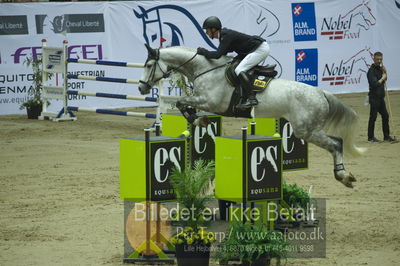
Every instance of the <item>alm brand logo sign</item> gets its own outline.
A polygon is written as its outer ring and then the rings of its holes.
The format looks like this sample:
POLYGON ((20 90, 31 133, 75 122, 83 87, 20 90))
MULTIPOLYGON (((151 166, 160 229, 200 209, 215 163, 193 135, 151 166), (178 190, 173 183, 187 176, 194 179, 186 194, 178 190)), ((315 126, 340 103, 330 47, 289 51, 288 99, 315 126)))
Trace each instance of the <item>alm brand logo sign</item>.
POLYGON ((281 158, 282 160, 281 139, 277 140, 265 140, 248 142, 248 160, 247 197, 249 200, 270 199, 279 198, 281 190, 281 158))
POLYGON ((322 75, 322 81, 326 84, 333 86, 342 85, 357 84, 361 84, 361 78, 366 76, 366 74, 370 66, 369 62, 371 62, 373 54, 370 50, 370 48, 366 48, 357 52, 353 55, 347 58, 337 61, 325 64, 324 69, 322 75))
POLYGON ((63 14, 65 15, 56 16, 51 18, 47 15, 35 15, 36 27, 37 34, 44 34, 45 25, 51 25, 51 30, 55 33, 75 33, 98 32, 104 32, 104 18, 103 14, 63 14))
POLYGON ((369 2, 362 1, 361 3, 333 17, 329 17, 323 18, 321 25, 321 36, 327 37, 330 40, 353 39, 360 38, 362 31, 367 31, 376 24, 376 19, 373 10, 369 6, 369 2))
POLYGON ((215 160, 215 136, 221 136, 221 116, 208 116, 211 123, 206 126, 207 127, 192 126, 193 137, 192 144, 192 160, 193 162, 201 158, 205 160, 215 160))
POLYGON ((28 31, 27 16, 23 15, 19 16, 0 16, 0 35, 23 35, 28 34, 28 31))
POLYGON ((318 86, 318 51, 315 47, 314 49, 295 49, 295 80, 301 82, 314 86, 318 86))
POLYGON ((150 200, 159 201, 167 200, 171 200, 175 198, 174 190, 171 184, 169 183, 168 178, 173 168, 177 168, 179 170, 183 170, 185 165, 184 146, 185 145, 184 141, 178 141, 174 142, 169 142, 151 143, 150 150, 151 148, 150 177, 149 176, 150 184, 150 196, 150 200))
POLYGON ((317 40, 316 20, 315 15, 315 8, 314 3, 291 3, 292 13, 293 28, 294 38, 294 42, 301 41, 313 41, 317 40))

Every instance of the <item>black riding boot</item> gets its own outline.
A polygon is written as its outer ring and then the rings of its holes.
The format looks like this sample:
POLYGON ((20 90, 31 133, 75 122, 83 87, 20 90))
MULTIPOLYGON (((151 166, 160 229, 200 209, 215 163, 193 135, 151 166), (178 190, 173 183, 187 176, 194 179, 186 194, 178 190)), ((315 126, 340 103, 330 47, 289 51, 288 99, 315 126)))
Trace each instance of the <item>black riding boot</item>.
POLYGON ((248 97, 246 101, 238 105, 237 108, 249 108, 258 104, 255 94, 252 90, 249 79, 246 72, 241 72, 238 77, 240 81, 240 84, 244 93, 248 95, 248 97))

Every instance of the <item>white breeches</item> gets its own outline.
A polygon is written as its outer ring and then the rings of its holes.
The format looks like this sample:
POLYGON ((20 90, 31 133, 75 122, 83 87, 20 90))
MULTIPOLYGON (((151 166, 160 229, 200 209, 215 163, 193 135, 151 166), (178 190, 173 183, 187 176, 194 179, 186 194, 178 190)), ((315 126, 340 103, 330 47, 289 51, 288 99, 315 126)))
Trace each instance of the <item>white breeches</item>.
POLYGON ((266 41, 264 41, 255 51, 247 55, 239 64, 236 68, 235 71, 236 75, 239 75, 241 72, 246 71, 257 65, 268 57, 270 51, 270 47, 266 41))

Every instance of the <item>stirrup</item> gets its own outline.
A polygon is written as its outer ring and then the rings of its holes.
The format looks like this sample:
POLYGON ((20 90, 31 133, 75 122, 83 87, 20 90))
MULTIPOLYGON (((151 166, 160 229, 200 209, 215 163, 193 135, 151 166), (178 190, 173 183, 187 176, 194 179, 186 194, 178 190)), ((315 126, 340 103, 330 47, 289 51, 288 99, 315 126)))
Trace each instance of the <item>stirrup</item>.
POLYGON ((243 103, 238 104, 238 105, 235 107, 244 109, 246 108, 250 108, 258 104, 258 102, 255 98, 253 102, 251 100, 247 99, 247 101, 243 103))

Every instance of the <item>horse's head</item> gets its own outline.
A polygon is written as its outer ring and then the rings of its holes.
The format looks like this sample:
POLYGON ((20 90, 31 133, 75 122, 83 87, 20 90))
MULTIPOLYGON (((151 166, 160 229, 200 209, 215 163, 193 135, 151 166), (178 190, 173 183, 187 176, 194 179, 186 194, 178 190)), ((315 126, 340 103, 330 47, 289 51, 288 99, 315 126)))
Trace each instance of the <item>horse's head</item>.
POLYGON ((352 9, 346 14, 342 17, 344 18, 351 14, 352 18, 353 16, 354 24, 361 28, 365 30, 369 30, 370 28, 376 24, 376 19, 374 15, 373 14, 372 10, 369 6, 369 1, 364 1, 352 9))
MULTIPOLYGON (((148 56, 144 66, 144 70, 140 80, 139 81, 139 90, 142 95, 147 94, 149 93, 151 88, 153 87, 155 83, 162 79, 165 75, 167 73, 162 70, 163 64, 160 60, 160 53, 159 49, 154 49, 149 46, 150 45, 145 44, 146 47, 148 51, 148 56)), ((165 66, 164 69, 166 68, 165 66)))
POLYGON ((363 1, 362 6, 363 12, 363 16, 366 22, 369 26, 374 26, 376 23, 376 19, 372 12, 372 10, 369 6, 369 1, 363 1))
POLYGON ((365 48, 359 51, 352 56, 348 59, 343 61, 344 67, 353 64, 353 67, 354 71, 360 72, 367 73, 368 69, 369 69, 373 54, 370 49, 372 49, 369 47, 365 47, 365 48))
POLYGON ((260 10, 258 17, 254 19, 256 23, 253 23, 252 27, 255 31, 254 34, 256 34, 262 37, 266 38, 276 34, 279 31, 280 27, 280 23, 279 19, 273 12, 266 8, 260 5, 259 4, 260 10))

